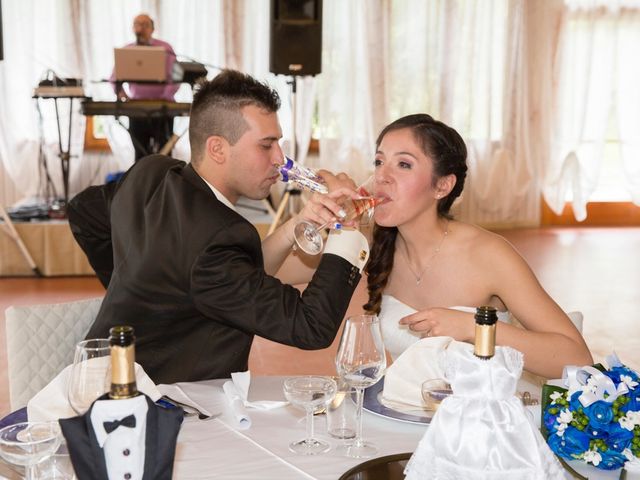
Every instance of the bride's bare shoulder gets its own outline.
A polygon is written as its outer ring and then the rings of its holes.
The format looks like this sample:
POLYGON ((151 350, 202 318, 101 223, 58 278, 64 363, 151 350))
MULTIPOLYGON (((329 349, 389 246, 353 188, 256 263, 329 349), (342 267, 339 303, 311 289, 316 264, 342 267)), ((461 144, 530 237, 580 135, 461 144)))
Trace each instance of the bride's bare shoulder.
POLYGON ((468 249, 476 254, 481 254, 485 255, 494 253, 503 255, 510 253, 517 254, 513 246, 502 236, 476 225, 457 221, 451 223, 450 231, 457 236, 461 246, 468 249))

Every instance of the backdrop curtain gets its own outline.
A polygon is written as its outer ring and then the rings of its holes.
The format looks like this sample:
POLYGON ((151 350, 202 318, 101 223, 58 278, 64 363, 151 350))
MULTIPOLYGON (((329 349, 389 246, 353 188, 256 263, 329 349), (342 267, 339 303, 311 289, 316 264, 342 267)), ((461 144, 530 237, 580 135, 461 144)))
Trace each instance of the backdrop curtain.
POLYGON ((635 204, 640 205, 640 101, 640 93, 635 80, 640 73, 640 63, 635 59, 640 38, 640 2, 633 0, 609 2, 589 0, 567 0, 561 19, 559 44, 555 68, 556 80, 553 101, 552 123, 555 127, 552 134, 543 191, 545 200, 558 215, 563 210, 568 192, 571 192, 573 209, 576 219, 582 222, 586 217, 586 205, 598 182, 608 128, 612 118, 619 133, 619 145, 627 188, 635 204))
MULTIPOLYGON (((640 90, 635 85, 640 63, 633 60, 640 36, 639 0, 548 0, 539 3, 522 0, 349 0, 323 0, 323 74, 297 79, 295 127, 297 161, 336 171, 345 171, 361 182, 371 173, 375 138, 383 126, 402 115, 424 111, 458 129, 469 147, 469 174, 463 197, 455 207, 458 218, 487 225, 514 226, 539 224, 540 192, 556 212, 561 210, 568 190, 572 192, 577 218, 585 218, 585 205, 597 182, 601 155, 609 118, 616 124, 627 189, 636 203, 640 205, 640 108, 640 90), (317 122, 321 143, 320 158, 306 157, 313 123, 317 122)), ((42 167, 46 162, 56 193, 61 193, 58 141, 52 100, 39 100, 40 112, 30 95, 48 69, 64 77, 82 78, 89 94, 99 101, 115 98, 110 85, 102 82, 112 72, 113 48, 132 41, 131 22, 136 13, 147 12, 156 20, 156 36, 170 42, 180 57, 210 64, 210 77, 222 66, 243 70, 276 87, 282 98, 283 149, 291 154, 293 107, 290 77, 269 73, 269 2, 262 0, 56 0, 52 2, 4 2, 5 61, 0 62, 0 182, 4 204, 43 193, 42 167)), ((74 111, 71 169, 71 195, 92 183, 102 183, 107 172, 126 169, 133 161, 133 150, 127 133, 113 118, 106 120, 106 130, 113 154, 82 152, 83 117, 74 111)), ((190 156, 186 133, 174 148, 174 155, 185 160, 190 156)), ((187 130, 189 119, 176 119, 174 131, 181 135, 187 130)), ((183 85, 176 98, 180 101, 190 101, 191 90, 183 85)), ((68 115, 61 101, 61 117, 68 115)))

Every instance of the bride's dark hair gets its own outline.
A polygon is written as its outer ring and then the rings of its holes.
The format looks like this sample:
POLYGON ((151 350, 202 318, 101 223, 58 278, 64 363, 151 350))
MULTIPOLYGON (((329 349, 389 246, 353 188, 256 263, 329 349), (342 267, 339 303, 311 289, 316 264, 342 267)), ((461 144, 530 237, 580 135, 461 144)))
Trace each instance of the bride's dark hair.
MULTIPOLYGON (((426 114, 413 114, 401 118, 386 126, 379 135, 376 141, 377 149, 386 134, 393 131, 407 128, 411 130, 417 142, 424 154, 431 158, 433 162, 433 186, 435 187, 440 178, 452 174, 456 176, 456 182, 454 187, 448 195, 438 200, 437 207, 437 212, 440 217, 452 219, 449 211, 453 203, 463 190, 467 169, 466 161, 467 153, 465 144, 461 136, 452 128, 426 114)), ((366 267, 369 301, 362 307, 369 313, 379 314, 381 306, 382 295, 393 267, 395 244, 398 231, 397 227, 382 227, 375 224, 373 232, 373 240, 369 262, 366 267)))

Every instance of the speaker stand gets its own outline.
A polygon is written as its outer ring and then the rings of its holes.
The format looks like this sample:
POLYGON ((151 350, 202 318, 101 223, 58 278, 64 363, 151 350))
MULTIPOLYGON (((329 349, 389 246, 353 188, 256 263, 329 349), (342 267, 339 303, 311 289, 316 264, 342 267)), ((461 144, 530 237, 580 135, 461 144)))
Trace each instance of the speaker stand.
MULTIPOLYGON (((267 236, 273 233, 282 219, 286 208, 289 214, 294 211, 293 199, 301 195, 301 190, 293 187, 291 187, 288 183, 281 199, 273 220, 267 232, 267 236)), ((291 155, 294 160, 296 159, 297 149, 296 121, 297 119, 297 76, 293 75, 291 79, 287 82, 291 87, 292 109, 292 142, 291 155)))

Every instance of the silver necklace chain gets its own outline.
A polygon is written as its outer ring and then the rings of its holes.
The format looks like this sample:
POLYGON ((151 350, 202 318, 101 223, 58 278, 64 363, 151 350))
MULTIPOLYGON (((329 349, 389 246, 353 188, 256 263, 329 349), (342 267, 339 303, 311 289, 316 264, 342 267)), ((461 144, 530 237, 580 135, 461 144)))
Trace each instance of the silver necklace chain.
POLYGON ((409 258, 408 251, 406 244, 403 238, 404 250, 400 249, 407 262, 408 269, 416 279, 416 285, 420 284, 424 275, 427 271, 432 265, 436 256, 438 255, 444 242, 447 237, 449 232, 448 228, 450 223, 447 221, 446 227, 444 233, 440 242, 436 248, 433 253, 429 258, 426 265, 419 274, 416 274, 412 267, 411 262, 409 258))

